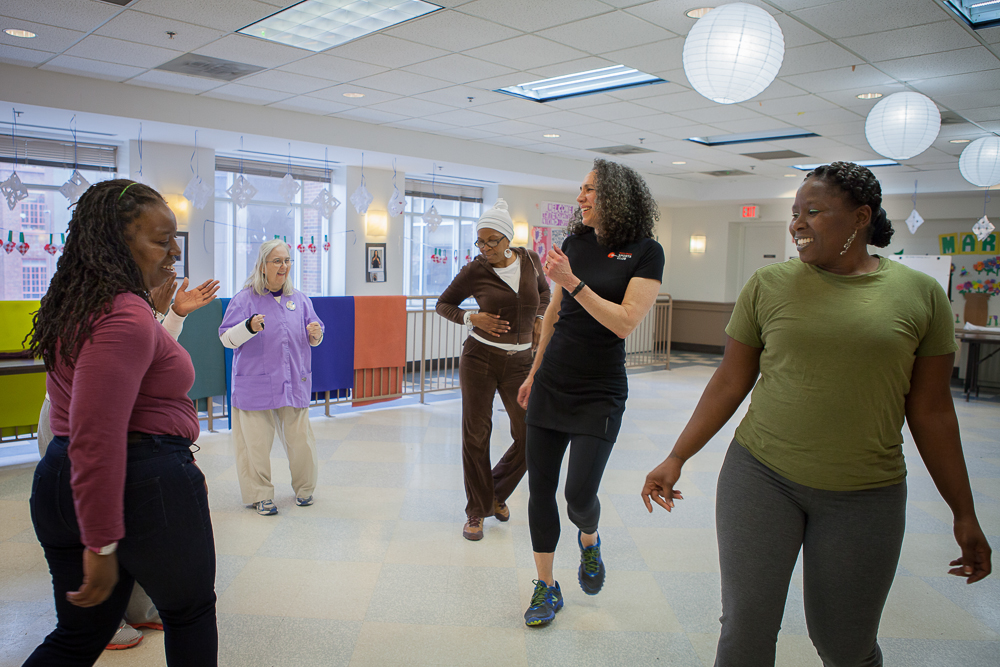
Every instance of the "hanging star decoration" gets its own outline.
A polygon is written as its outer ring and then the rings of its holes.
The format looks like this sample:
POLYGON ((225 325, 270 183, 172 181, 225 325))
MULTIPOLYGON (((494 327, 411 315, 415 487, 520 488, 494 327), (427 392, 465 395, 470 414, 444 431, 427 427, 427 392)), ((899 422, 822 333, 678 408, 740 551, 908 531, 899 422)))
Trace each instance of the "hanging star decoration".
POLYGON ((65 196, 69 200, 70 204, 76 204, 79 199, 82 195, 91 185, 78 170, 74 170, 69 179, 59 188, 59 192, 65 196))
POLYGON ((15 170, 11 176, 0 184, 0 191, 6 199, 9 209, 13 210, 21 200, 27 198, 29 194, 27 189, 21 181, 15 170))
POLYGON ((301 185, 292 177, 290 173, 287 173, 282 179, 278 189, 278 191, 283 201, 290 206, 301 189, 301 185))
POLYGON ((388 211, 391 216, 396 217, 402 214, 405 210, 406 205, 405 198, 400 195, 398 188, 394 187, 393 193, 388 202, 388 211))
POLYGON ((200 210, 204 209, 213 193, 213 189, 198 175, 194 175, 187 185, 182 195, 191 202, 194 207, 200 210))
POLYGON ((328 188, 324 188, 317 195, 309 205, 316 208, 320 215, 330 220, 336 210, 342 204, 337 198, 332 196, 328 188))
POLYGON ((240 173, 234 180, 233 184, 226 191, 232 198, 239 208, 245 208, 247 204, 257 193, 257 189, 240 173))
POLYGON ((443 219, 433 204, 423 215, 422 218, 423 222, 427 225, 428 231, 433 232, 439 227, 443 219))
POLYGON ((350 199, 358 214, 365 214, 374 198, 366 188, 363 181, 351 196, 350 199))
POLYGON ((988 219, 985 214, 983 217, 979 219, 972 229, 980 242, 985 241, 995 229, 995 227, 988 219))
POLYGON ((911 234, 915 234, 918 228, 923 224, 924 220, 914 207, 909 217, 906 219, 906 223, 911 234))

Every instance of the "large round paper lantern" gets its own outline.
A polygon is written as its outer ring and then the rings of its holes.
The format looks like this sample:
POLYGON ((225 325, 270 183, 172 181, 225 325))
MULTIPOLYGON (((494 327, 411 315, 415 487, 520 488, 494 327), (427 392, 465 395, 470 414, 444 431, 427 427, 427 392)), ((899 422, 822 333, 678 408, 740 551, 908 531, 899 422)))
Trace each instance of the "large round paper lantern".
POLYGON ((941 120, 937 105, 926 96, 915 92, 898 92, 882 99, 872 108, 867 117, 865 127, 865 135, 871 147, 879 154, 894 160, 905 160, 920 154, 929 147, 938 136, 941 120))
POLYGON ((759 94, 773 81, 781 66, 784 53, 784 41, 779 25, 764 9, 744 3, 734 3, 714 8, 695 23, 686 37, 683 50, 683 66, 689 81, 698 93, 718 103, 729 104, 745 101, 759 94))
POLYGON ((1000 137, 990 136, 975 140, 968 145, 961 154, 959 162, 959 168, 962 175, 965 179, 974 185, 982 187, 990 187, 1000 184, 1000 137))

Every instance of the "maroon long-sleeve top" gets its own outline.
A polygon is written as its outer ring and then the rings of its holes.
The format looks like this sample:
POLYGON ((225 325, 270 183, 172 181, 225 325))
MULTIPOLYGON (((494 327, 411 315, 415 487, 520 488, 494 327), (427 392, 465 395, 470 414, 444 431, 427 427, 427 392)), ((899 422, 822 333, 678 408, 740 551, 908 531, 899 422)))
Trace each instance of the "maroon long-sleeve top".
POLYGON ((57 355, 56 367, 47 375, 47 389, 51 402, 50 422, 54 434, 70 438, 68 453, 71 463, 71 484, 82 544, 99 549, 125 536, 123 508, 127 455, 127 433, 131 431, 181 436, 194 441, 199 435, 199 423, 188 393, 194 382, 194 369, 189 355, 154 318, 151 307, 136 294, 122 293, 114 299, 110 313, 98 317, 93 324, 93 338, 84 343, 73 367, 66 366, 57 355))

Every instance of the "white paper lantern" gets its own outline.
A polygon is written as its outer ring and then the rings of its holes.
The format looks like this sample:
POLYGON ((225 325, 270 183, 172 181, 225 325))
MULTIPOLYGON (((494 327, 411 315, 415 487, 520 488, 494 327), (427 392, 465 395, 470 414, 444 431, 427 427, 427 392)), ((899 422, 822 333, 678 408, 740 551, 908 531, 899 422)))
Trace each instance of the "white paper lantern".
POLYGON ((745 101, 759 94, 773 81, 781 66, 784 53, 783 35, 777 22, 763 9, 743 3, 733 3, 713 9, 695 23, 686 37, 683 50, 683 66, 689 81, 698 93, 718 103, 729 104, 745 101))
POLYGON ((963 177, 972 184, 981 187, 990 187, 1000 184, 1000 137, 994 136, 989 136, 972 141, 962 152, 959 161, 959 168, 963 177))
POLYGON ((925 95, 913 92, 898 92, 882 99, 872 108, 867 117, 865 127, 865 135, 871 147, 879 154, 894 160, 905 160, 920 154, 929 147, 938 136, 941 120, 937 105, 925 95))

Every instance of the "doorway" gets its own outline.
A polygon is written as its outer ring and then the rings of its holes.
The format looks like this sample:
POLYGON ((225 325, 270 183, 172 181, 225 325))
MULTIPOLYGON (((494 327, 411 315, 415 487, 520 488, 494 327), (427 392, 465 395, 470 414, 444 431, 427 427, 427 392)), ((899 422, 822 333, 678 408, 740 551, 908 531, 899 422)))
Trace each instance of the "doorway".
POLYGON ((743 226, 740 284, 740 290, 756 270, 770 264, 785 261, 785 243, 786 227, 781 223, 764 223, 762 224, 747 224, 743 226))

